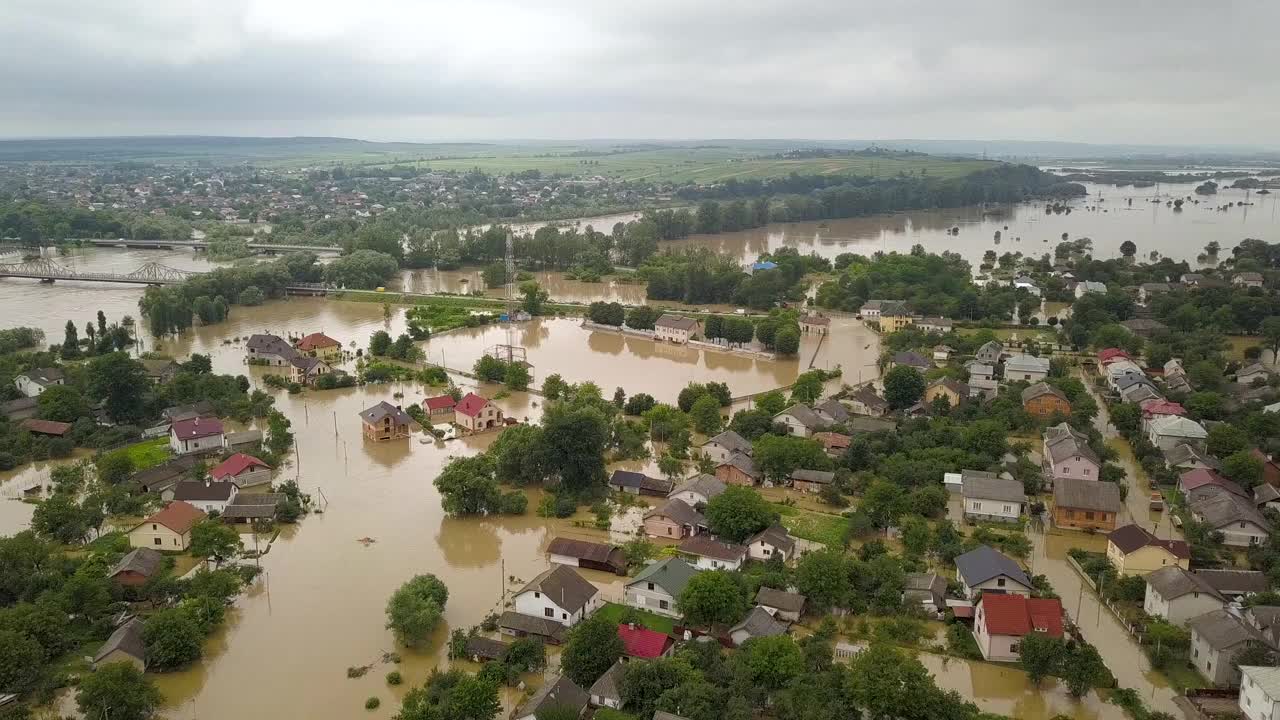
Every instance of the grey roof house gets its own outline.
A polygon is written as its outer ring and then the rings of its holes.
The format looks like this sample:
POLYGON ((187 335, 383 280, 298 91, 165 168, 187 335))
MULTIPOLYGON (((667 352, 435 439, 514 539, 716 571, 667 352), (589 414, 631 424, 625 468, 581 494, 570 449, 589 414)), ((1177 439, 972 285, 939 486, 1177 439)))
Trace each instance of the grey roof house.
POLYGON ((1028 597, 1032 590, 1031 580, 1016 562, 987 545, 982 546, 956 557, 957 579, 961 582, 965 596, 972 598, 978 591, 990 591, 1021 594, 1028 597))

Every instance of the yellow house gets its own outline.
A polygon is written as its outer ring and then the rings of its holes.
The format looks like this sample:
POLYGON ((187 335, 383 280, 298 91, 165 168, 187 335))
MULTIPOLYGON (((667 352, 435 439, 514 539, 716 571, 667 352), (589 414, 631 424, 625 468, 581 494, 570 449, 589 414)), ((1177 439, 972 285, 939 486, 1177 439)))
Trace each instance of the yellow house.
POLYGON ((951 408, 956 407, 969 398, 970 392, 968 385, 952 378, 941 378, 934 381, 927 386, 924 396, 926 403, 932 403, 939 397, 946 397, 951 408))
POLYGON ((1116 529, 1108 534, 1107 558, 1121 575, 1145 575, 1165 567, 1174 566, 1189 570, 1190 550, 1186 541, 1175 540, 1161 540, 1137 524, 1130 524, 1116 529))
POLYGON ((915 319, 908 311, 904 302, 898 301, 885 301, 882 305, 878 320, 881 332, 886 334, 895 332, 913 324, 915 319))
POLYGON ((207 516, 204 512, 184 501, 174 501, 159 512, 145 519, 128 532, 131 547, 139 548, 146 547, 161 551, 180 552, 187 550, 190 543, 192 527, 207 516))
POLYGON ((318 331, 305 336, 298 341, 295 349, 307 356, 327 360, 338 358, 342 353, 342 345, 336 340, 318 331))

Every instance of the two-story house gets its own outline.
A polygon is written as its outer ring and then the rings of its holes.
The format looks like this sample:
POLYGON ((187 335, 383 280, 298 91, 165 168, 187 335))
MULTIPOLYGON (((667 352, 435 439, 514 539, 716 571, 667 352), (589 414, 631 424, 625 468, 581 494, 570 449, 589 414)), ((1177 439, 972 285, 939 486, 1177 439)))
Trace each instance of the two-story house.
POLYGON ((807 437, 826 426, 818 414, 806 405, 797 403, 774 416, 775 422, 785 425, 788 434, 799 437, 807 437))
POLYGON ((365 439, 376 441, 380 441, 409 438, 412 433, 415 424, 411 417, 400 407, 389 403, 385 401, 381 401, 376 405, 361 412, 360 416, 362 423, 362 433, 365 439))
POLYGON ((175 455, 217 451, 222 448, 224 440, 224 430, 222 422, 215 418, 206 418, 197 417, 171 423, 169 435, 169 447, 175 455))
POLYGON ((703 455, 711 459, 714 463, 719 464, 727 461, 734 453, 740 452, 750 456, 752 452, 752 444, 736 432, 732 430, 727 430, 708 439, 700 448, 703 455))
POLYGON ((25 397, 37 397, 50 387, 57 385, 63 385, 65 381, 65 376, 62 370, 58 368, 36 368, 16 375, 14 379, 15 386, 25 397))
POLYGON ((647 566, 638 573, 634 579, 625 584, 625 603, 632 607, 670 617, 681 617, 677 606, 678 600, 690 580, 698 571, 681 557, 670 557, 647 566))
POLYGON ((455 423, 464 430, 473 433, 477 433, 499 428, 503 426, 503 414, 501 409, 491 401, 475 393, 469 393, 455 405, 455 423))
POLYGON ((1017 522, 1021 515, 1026 499, 1022 483, 1016 480, 1000 478, 996 473, 971 470, 961 470, 964 515, 966 519, 1005 522, 1017 522))
POLYGON ((972 598, 979 592, 986 594, 1009 593, 1028 595, 1032 594, 1032 584, 1030 579, 1019 565, 1008 557, 985 544, 956 557, 957 579, 960 583, 965 597, 972 598))
POLYGON ((654 332, 654 339, 679 344, 685 344, 698 333, 699 323, 696 319, 672 314, 662 314, 655 323, 654 332))
POLYGON ((1020 644, 1022 639, 1034 632, 1053 638, 1063 638, 1063 612, 1060 599, 1032 598, 1018 594, 984 593, 975 609, 973 633, 984 659, 993 662, 1016 662, 1020 660, 1020 644))
POLYGON ((1190 547, 1185 541, 1159 538, 1138 524, 1128 524, 1108 533, 1106 557, 1121 575, 1144 575, 1162 568, 1172 566, 1189 568, 1190 558, 1190 547))
POLYGON ((1024 409, 1035 418, 1045 419, 1057 416, 1067 416, 1071 414, 1072 407, 1068 399, 1061 391, 1045 382, 1038 382, 1024 389, 1021 396, 1024 409))
POLYGON ((1198 575, 1178 565, 1169 565, 1145 575, 1146 586, 1143 609, 1149 616, 1161 618, 1175 625, 1184 625, 1193 618, 1223 607, 1227 599, 1207 581, 1198 575))
POLYGON ((1006 380, 1017 380, 1035 383, 1045 380, 1048 376, 1050 369, 1050 361, 1046 358, 1038 357, 1026 354, 1015 354, 1004 361, 1004 376, 1006 380))
POLYGON ((1280 720, 1280 667, 1241 665, 1239 669, 1241 674, 1240 691, 1238 698, 1238 707, 1248 720, 1280 720))
POLYGON ((696 508, 707 505, 711 500, 724 492, 727 488, 726 484, 713 475, 705 474, 698 474, 681 483, 672 490, 668 498, 681 500, 690 506, 696 508))
POLYGON ((1045 474, 1055 481, 1059 478, 1072 478, 1088 480, 1097 480, 1100 474, 1102 463, 1090 446, 1087 437, 1065 422, 1048 428, 1044 431, 1042 452, 1045 474))

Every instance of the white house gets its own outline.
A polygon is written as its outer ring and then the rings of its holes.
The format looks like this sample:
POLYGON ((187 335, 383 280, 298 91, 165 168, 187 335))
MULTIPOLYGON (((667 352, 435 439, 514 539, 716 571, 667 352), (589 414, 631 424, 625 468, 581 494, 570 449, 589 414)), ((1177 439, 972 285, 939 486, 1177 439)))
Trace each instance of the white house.
POLYGON ((1000 478, 995 473, 963 469, 962 474, 962 494, 964 502, 964 515, 966 519, 987 520, 1005 522, 1017 522, 1021 514, 1026 499, 1022 483, 1016 480, 1000 478))
POLYGON ((246 361, 252 364, 280 367, 290 365, 293 358, 299 356, 299 352, 288 342, 278 336, 267 334, 252 334, 246 342, 246 361))
POLYGON ((727 430, 710 438, 700 447, 701 453, 714 461, 717 465, 726 462, 736 452, 741 452, 747 455, 752 455, 752 444, 733 430, 727 430))
POLYGON ((1224 545, 1235 547, 1249 547, 1265 543, 1269 535, 1269 523, 1256 508, 1251 499, 1244 498, 1223 490, 1205 496, 1191 502, 1189 508, 1192 515, 1197 521, 1205 524, 1212 530, 1222 533, 1224 545))
POLYGON ((1243 665, 1239 667, 1241 674, 1241 683, 1238 701, 1239 707, 1248 720, 1280 720, 1280 667, 1254 666, 1243 665))
POLYGON ((173 488, 173 500, 186 502, 206 513, 217 511, 221 514, 238 494, 238 486, 233 482, 216 482, 207 480, 187 480, 178 482, 173 488))
POLYGON ((1242 385, 1251 385, 1256 381, 1261 381, 1265 383, 1269 378, 1271 373, 1267 368, 1260 363, 1253 363, 1238 370, 1236 374, 1236 383, 1242 385))
POLYGON ((1049 359, 1023 354, 1016 354, 1005 360, 1005 372, 1004 376, 1006 380, 1019 380, 1034 383, 1045 380, 1048 376, 1050 369, 1050 363, 1049 359))
POLYGON ((1020 660, 1020 644, 1022 639, 1033 632, 1043 633, 1053 638, 1062 638, 1064 634, 1061 601, 1057 599, 1036 599, 1016 594, 1003 594, 986 592, 975 609, 973 634, 985 660, 996 662, 1016 662, 1020 660))
POLYGON ((687 343, 693 335, 697 334, 699 324, 696 319, 672 314, 664 314, 655 322, 654 333, 655 339, 680 344, 687 343))
POLYGON ((215 418, 203 418, 197 417, 171 423, 169 435, 169 445, 174 454, 180 455, 221 450, 224 442, 224 429, 221 421, 215 418))
POLYGON ((993 366, 999 363, 1003 352, 1003 347, 1000 342, 993 340, 985 343, 975 352, 975 361, 986 365, 993 366))
POLYGON ((802 404, 795 404, 774 416, 774 421, 786 425, 788 434, 800 437, 808 437, 825 425, 820 418, 809 406, 802 404))
POLYGON ((1148 439, 1166 455, 1174 450, 1177 445, 1186 444, 1199 451, 1203 451, 1207 437, 1207 432, 1203 426, 1188 418, 1177 416, 1169 416, 1152 420, 1149 424, 1148 439))
POLYGON ((645 567, 625 587, 624 594, 626 605, 669 617, 681 617, 676 604, 691 578, 699 571, 682 558, 666 558, 645 567))
POLYGON ((681 500, 691 507, 705 506, 713 498, 723 493, 728 486, 713 475, 707 474, 699 474, 685 481, 671 491, 667 498, 681 500))
POLYGON ((702 570, 738 570, 745 561, 748 547, 719 540, 707 535, 695 535, 684 540, 678 547, 680 552, 691 557, 696 568, 702 570))
POLYGON ((1226 599, 1206 581, 1195 574, 1176 565, 1168 565, 1144 576, 1147 584, 1145 592, 1143 609, 1148 615, 1162 618, 1175 625, 1185 625, 1190 619, 1223 607, 1226 599))
POLYGON ((552 620, 570 628, 593 612, 604 602, 596 587, 566 565, 555 564, 537 576, 515 595, 515 611, 524 615, 552 620))
POLYGON ((1065 422, 1045 429, 1042 453, 1045 472, 1052 478, 1072 478, 1086 480, 1098 480, 1100 473, 1101 461, 1089 445, 1087 437, 1065 422))
POLYGON ((1017 594, 1030 596, 1032 589, 1031 580, 1022 569, 1011 559, 987 545, 983 545, 956 557, 957 579, 961 584, 964 596, 970 598, 979 592, 997 594, 1017 594))
POLYGON ((14 378, 15 387, 27 397, 37 397, 49 387, 56 385, 63 385, 65 381, 63 370, 56 368, 37 368, 18 375, 14 378))
POLYGON ((1251 645, 1270 645, 1267 637, 1243 618, 1239 609, 1230 606, 1192 618, 1188 624, 1191 631, 1191 662, 1207 680, 1218 686, 1231 686, 1238 682, 1241 673, 1231 664, 1235 657, 1251 645))
POLYGON ((1120 359, 1105 365, 1105 370, 1108 384, 1112 390, 1119 391, 1119 384, 1122 379, 1133 377, 1140 377, 1145 378, 1146 376, 1141 367, 1131 360, 1125 359, 1120 359))
POLYGON ((790 560, 795 553, 796 545, 795 541, 783 526, 775 524, 759 532, 747 540, 748 555, 752 560, 766 561, 774 557, 781 557, 783 562, 790 560))
POLYGON ((1032 295, 1036 297, 1040 297, 1042 293, 1041 289, 1037 286, 1031 278, 1026 276, 1019 276, 1012 281, 1012 286, 1016 289, 1025 289, 1032 295))

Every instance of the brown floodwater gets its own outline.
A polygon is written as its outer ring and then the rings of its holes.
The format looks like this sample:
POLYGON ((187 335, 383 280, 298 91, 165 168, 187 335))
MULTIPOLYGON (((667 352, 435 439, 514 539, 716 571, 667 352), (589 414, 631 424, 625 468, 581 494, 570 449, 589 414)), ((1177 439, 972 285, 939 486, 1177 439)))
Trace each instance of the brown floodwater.
POLYGON ((1094 691, 1079 699, 1070 696, 1063 684, 1055 678, 1047 678, 1037 687, 1030 682, 1026 674, 1018 666, 967 660, 921 652, 915 655, 934 676, 939 687, 955 691, 977 704, 980 710, 1022 720, 1047 720, 1061 716, 1075 720, 1123 720, 1126 716, 1118 706, 1107 703, 1094 691))

